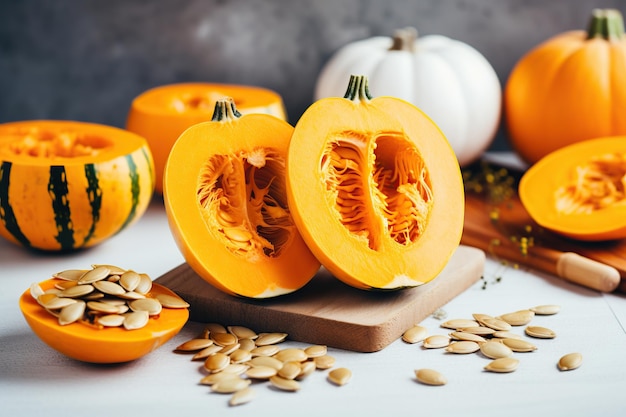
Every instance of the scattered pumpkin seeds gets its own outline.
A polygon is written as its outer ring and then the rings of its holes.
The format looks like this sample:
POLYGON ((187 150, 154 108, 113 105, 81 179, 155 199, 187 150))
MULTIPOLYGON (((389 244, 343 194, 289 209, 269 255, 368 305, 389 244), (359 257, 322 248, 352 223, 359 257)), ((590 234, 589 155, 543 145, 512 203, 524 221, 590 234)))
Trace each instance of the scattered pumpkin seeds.
POLYGON ((557 366, 561 371, 565 371, 577 369, 582 363, 582 354, 576 352, 574 353, 570 353, 563 356, 559 359, 557 366))

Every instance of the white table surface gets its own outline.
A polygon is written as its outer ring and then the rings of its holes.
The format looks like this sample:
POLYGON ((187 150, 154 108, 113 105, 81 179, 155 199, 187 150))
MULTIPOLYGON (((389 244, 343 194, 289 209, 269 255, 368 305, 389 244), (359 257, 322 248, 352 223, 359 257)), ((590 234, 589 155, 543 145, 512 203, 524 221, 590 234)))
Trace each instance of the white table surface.
MULTIPOLYGON (((500 314, 543 304, 558 304, 563 308, 558 315, 536 317, 531 324, 547 326, 559 334, 554 340, 533 340, 538 347, 536 352, 515 354, 521 361, 518 371, 508 374, 493 374, 482 370, 489 360, 479 354, 461 355, 446 354, 443 350, 428 350, 398 340, 378 353, 358 353, 329 348, 329 353, 337 358, 336 366, 349 367, 353 373, 353 379, 345 386, 337 387, 326 381, 327 371, 318 371, 303 382, 300 392, 288 393, 271 389, 267 383, 254 385, 258 395, 251 403, 236 407, 227 406, 229 395, 211 393, 208 386, 200 385, 201 363, 191 361, 190 356, 173 353, 174 347, 197 334, 204 325, 190 321, 179 334, 162 347, 137 361, 120 365, 90 365, 67 358, 48 347, 31 332, 18 307, 18 297, 32 282, 44 280, 53 272, 69 268, 88 268, 91 263, 111 263, 148 273, 155 279, 184 261, 169 231, 161 199, 156 198, 138 223, 98 247, 74 254, 35 254, 0 240, 0 315, 0 415, 5 416, 122 416, 137 412, 152 416, 210 415, 215 416, 302 416, 339 415, 352 412, 367 416, 437 415, 484 416, 626 416, 626 296, 617 294, 601 294, 541 273, 504 266, 488 258, 484 276, 489 283, 485 289, 478 283, 444 306, 448 318, 470 318, 472 313, 500 314), (415 381, 414 370, 418 368, 434 368, 448 377, 448 384, 440 387, 425 386, 415 381), (584 355, 583 365, 575 371, 561 372, 555 366, 561 355, 576 351, 584 355), (496 277, 502 277, 499 283, 492 283, 496 277)), ((439 327, 441 321, 431 317, 422 323, 433 334, 446 334, 446 330, 439 327)), ((308 346, 289 340, 284 346, 308 346)))

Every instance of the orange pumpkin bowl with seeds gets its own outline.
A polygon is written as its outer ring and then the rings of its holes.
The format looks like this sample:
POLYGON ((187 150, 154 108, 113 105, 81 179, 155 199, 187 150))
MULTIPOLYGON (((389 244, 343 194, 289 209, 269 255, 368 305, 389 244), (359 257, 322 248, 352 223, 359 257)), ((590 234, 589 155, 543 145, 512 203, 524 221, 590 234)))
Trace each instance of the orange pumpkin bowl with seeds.
POLYGON ((532 219, 542 227, 569 238, 585 241, 602 241, 626 238, 626 136, 611 136, 592 139, 567 146, 549 154, 530 167, 520 180, 519 189, 520 200, 532 219))
MULTIPOLYGON (((147 325, 141 329, 127 330, 123 327, 103 328, 81 322, 64 325, 60 325, 57 318, 44 309, 31 294, 30 290, 26 290, 19 299, 20 308, 27 322, 33 331, 44 343, 63 354, 69 357, 80 361, 92 363, 119 363, 133 361, 157 349, 177 334, 188 320, 189 312, 187 308, 170 309, 164 308, 157 317, 151 317, 147 325)), ((154 283, 149 294, 154 297, 158 294, 177 295, 165 287, 154 283)), ((49 279, 38 284, 43 291, 53 288, 58 279, 49 279)))

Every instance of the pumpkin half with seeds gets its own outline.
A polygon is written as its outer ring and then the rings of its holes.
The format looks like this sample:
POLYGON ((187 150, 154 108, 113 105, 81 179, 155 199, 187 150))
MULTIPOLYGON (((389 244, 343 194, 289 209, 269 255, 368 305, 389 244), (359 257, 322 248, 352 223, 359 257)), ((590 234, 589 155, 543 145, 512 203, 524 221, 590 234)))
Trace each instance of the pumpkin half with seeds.
POLYGON ((541 159, 522 176, 519 186, 519 196, 524 207, 535 222, 546 229, 567 237, 583 241, 599 241, 626 238, 626 136, 611 136, 579 142, 554 151, 541 159))
POLYGON ((145 139, 133 133, 113 127, 98 124, 69 121, 38 120, 7 123, 0 125, 0 236, 28 248, 50 251, 65 252, 93 246, 102 242, 133 224, 145 213, 154 191, 154 172, 152 156, 145 139))
POLYGON ((440 273, 458 246, 463 228, 464 208, 464 192, 460 168, 454 152, 443 134, 433 121, 414 105, 394 97, 370 97, 365 76, 351 76, 345 98, 324 98, 311 105, 296 124, 289 148, 287 178, 289 203, 295 222, 308 245, 325 268, 342 281, 357 288, 390 290, 417 286, 430 281, 440 273))
POLYGON ((176 242, 188 264, 200 276, 220 290, 230 294, 253 298, 265 298, 293 292, 306 284, 321 266, 303 241, 293 220, 287 198, 285 179, 287 151, 293 127, 281 119, 265 114, 240 115, 232 98, 217 101, 212 121, 195 124, 181 135, 172 148, 165 166, 163 187, 165 207, 171 229, 176 242))

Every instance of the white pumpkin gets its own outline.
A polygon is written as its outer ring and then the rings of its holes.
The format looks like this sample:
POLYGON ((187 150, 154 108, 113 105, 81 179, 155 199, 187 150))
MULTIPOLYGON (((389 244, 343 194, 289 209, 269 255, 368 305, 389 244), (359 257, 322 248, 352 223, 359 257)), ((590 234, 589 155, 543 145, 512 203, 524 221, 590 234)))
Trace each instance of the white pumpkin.
POLYGON ((496 72, 484 56, 468 44, 439 35, 430 35, 418 38, 414 28, 400 29, 393 38, 378 36, 350 43, 338 50, 324 66, 318 78, 315 90, 315 100, 326 97, 343 96, 350 75, 366 75, 369 80, 370 91, 373 96, 394 96, 412 103, 422 110, 437 124, 449 141, 462 167, 478 159, 493 141, 500 121, 502 91, 496 72))

